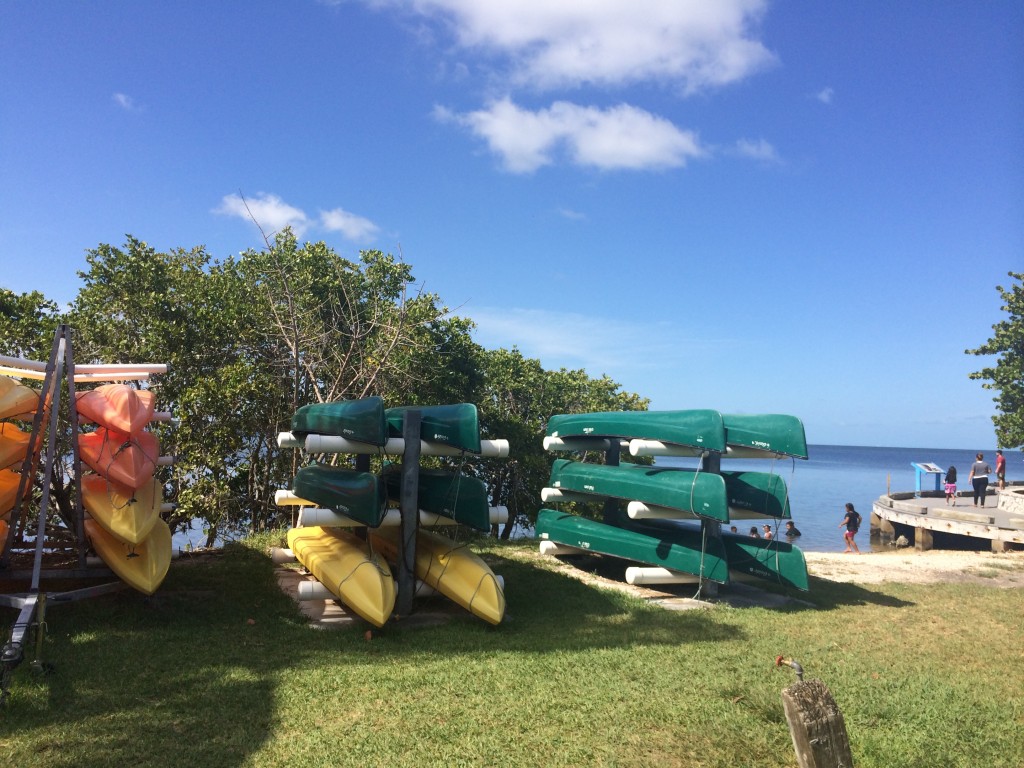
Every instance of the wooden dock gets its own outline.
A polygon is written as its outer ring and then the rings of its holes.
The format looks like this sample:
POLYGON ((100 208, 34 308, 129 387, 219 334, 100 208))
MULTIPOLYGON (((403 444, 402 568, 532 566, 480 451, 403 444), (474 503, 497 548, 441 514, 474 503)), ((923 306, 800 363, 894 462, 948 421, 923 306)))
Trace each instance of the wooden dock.
POLYGON ((1024 548, 1024 483, 1013 483, 1000 492, 990 486, 984 507, 973 507, 973 492, 969 490, 958 492, 955 506, 947 504, 944 493, 940 491, 893 493, 881 496, 873 503, 870 532, 873 540, 877 536, 883 543, 902 535, 912 540, 916 549, 929 550, 936 546, 935 538, 968 547, 972 540, 987 540, 995 553, 1024 548))

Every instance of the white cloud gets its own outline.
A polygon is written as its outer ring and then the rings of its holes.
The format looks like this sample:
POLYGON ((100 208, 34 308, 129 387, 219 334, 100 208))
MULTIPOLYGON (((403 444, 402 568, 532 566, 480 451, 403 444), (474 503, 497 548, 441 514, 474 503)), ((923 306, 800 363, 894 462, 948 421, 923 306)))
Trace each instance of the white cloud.
POLYGON ((214 209, 215 213, 239 217, 249 221, 255 220, 268 236, 290 225, 297 238, 301 237, 307 230, 309 221, 307 216, 302 210, 288 204, 275 195, 263 193, 251 198, 244 198, 238 194, 226 195, 218 208, 214 209))
POLYGON ((126 111, 134 111, 139 109, 132 98, 126 94, 118 92, 115 92, 112 97, 113 101, 120 107, 126 111))
POLYGON ((459 123, 487 142, 491 151, 500 156, 506 169, 515 173, 527 173, 554 162, 556 152, 562 148, 574 164, 606 170, 653 170, 683 166, 689 158, 700 157, 705 154, 694 132, 681 130, 669 121, 638 108, 624 104, 604 110, 560 101, 547 108, 535 112, 519 107, 507 97, 480 110, 459 115, 444 108, 434 109, 438 119, 459 123))
POLYGON ((775 56, 752 35, 766 8, 766 0, 630 0, 504 0, 496 3, 477 0, 364 0, 368 5, 398 7, 447 24, 460 46, 508 58, 513 82, 543 89, 585 84, 614 85, 652 81, 677 83, 688 93, 738 81, 775 62, 775 56))
POLYGON ((826 87, 814 94, 814 98, 825 104, 831 104, 834 97, 834 89, 830 87, 826 87))
POLYGON ((379 231, 379 227, 367 218, 348 212, 341 208, 336 208, 329 211, 320 211, 320 223, 325 230, 339 232, 352 241, 363 241, 372 240, 379 231))
POLYGON ((586 220, 587 218, 586 214, 565 207, 561 207, 556 210, 563 217, 571 220, 578 221, 586 220))
POLYGON ((280 197, 272 194, 261 193, 251 198, 235 194, 225 195, 219 206, 212 211, 216 214, 234 216, 249 221, 255 220, 268 237, 290 225, 297 238, 301 238, 314 227, 329 232, 338 232, 350 241, 363 242, 373 239, 380 231, 380 227, 368 219, 340 208, 321 210, 319 219, 312 219, 301 209, 284 202, 280 197))
POLYGON ((776 163, 781 161, 776 148, 764 139, 755 140, 741 139, 736 142, 735 149, 735 153, 743 157, 770 163, 776 163))
POLYGON ((471 317, 477 325, 474 335, 477 342, 488 348, 509 348, 516 346, 525 356, 538 359, 548 369, 583 368, 592 376, 607 374, 620 381, 643 378, 642 373, 673 367, 691 354, 702 354, 707 350, 733 346, 733 342, 710 337, 706 339, 688 338, 686 332, 666 322, 628 322, 607 315, 597 316, 552 310, 509 307, 482 307, 461 309, 459 314, 471 317))

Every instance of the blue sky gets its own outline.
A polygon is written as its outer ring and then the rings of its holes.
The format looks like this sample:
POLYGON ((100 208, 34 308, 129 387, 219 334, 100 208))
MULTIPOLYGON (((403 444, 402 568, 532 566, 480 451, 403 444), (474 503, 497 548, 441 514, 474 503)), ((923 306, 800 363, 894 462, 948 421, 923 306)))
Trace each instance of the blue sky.
POLYGON ((1020 2, 889 2, 574 0, 367 0, 267 2, 223 0, 215 3, 5 2, 0 9, 0 283, 18 292, 36 289, 63 303, 75 295, 86 249, 134 235, 161 249, 202 245, 219 258, 261 246, 259 233, 239 208, 241 192, 268 232, 290 223, 307 240, 324 240, 347 258, 368 247, 402 254, 426 288, 479 324, 476 340, 489 347, 515 345, 550 368, 583 367, 652 398, 652 409, 715 408, 727 412, 787 412, 804 418, 809 442, 992 449, 992 394, 966 376, 985 362, 962 352, 989 339, 992 324, 1004 318, 995 286, 1024 268, 1024 9, 1020 2))

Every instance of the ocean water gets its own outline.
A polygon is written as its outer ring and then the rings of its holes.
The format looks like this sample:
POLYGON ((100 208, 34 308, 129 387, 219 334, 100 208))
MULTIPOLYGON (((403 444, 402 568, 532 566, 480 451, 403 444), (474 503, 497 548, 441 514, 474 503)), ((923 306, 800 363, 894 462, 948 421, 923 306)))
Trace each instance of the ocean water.
MULTIPOLYGON (((958 489, 968 488, 967 477, 978 449, 938 449, 813 445, 808 447, 809 460, 722 460, 723 469, 750 470, 776 473, 783 477, 789 489, 792 519, 803 535, 793 541, 804 551, 835 552, 844 550, 843 529, 838 528, 845 515, 844 505, 849 501, 865 519, 856 541, 862 549, 869 549, 868 523, 873 501, 887 492, 887 480, 893 492, 915 490, 915 471, 911 463, 933 463, 945 470, 952 465, 958 469, 958 489)), ((1007 481, 1024 479, 1024 456, 1020 451, 1003 451, 1007 461, 1007 481)), ((695 460, 659 458, 657 464, 667 466, 695 466, 695 460)), ((924 490, 934 489, 934 475, 926 475, 922 482, 924 490)), ((994 469, 995 450, 984 449, 985 459, 994 469)), ((742 532, 758 521, 736 521, 737 528, 742 532)))
MULTIPOLYGON (((844 550, 843 529, 838 528, 845 515, 844 505, 850 501, 862 515, 865 522, 857 536, 858 545, 865 550, 869 549, 868 523, 873 501, 887 492, 887 479, 893 492, 915 490, 914 462, 931 462, 945 470, 951 465, 958 467, 959 489, 968 488, 967 477, 978 449, 935 449, 813 445, 808 448, 809 460, 723 460, 723 469, 773 472, 783 477, 788 486, 793 521, 803 534, 793 542, 805 551, 837 552, 844 550)), ((201 524, 196 523, 192 529, 176 533, 172 542, 175 548, 197 547, 206 542, 201 524)), ((1007 461, 1007 480, 1024 479, 1024 455, 1018 451, 1004 451, 1007 461)), ((656 460, 657 465, 695 467, 696 459, 661 458, 656 460)), ((741 532, 762 521, 742 520, 735 523, 741 532)), ((982 449, 986 460, 994 467, 995 450, 982 449)), ((934 474, 924 478, 924 489, 934 489, 934 474)))

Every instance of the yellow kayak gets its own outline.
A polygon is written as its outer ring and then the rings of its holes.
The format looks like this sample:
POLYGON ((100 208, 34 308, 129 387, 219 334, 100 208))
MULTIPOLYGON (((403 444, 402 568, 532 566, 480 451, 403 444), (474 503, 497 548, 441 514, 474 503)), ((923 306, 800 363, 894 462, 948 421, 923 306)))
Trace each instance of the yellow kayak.
MULTIPOLYGON (((469 550, 466 544, 460 544, 440 535, 420 529, 417 534, 415 566, 416 577, 470 612, 495 626, 501 622, 505 611, 505 601, 503 590, 489 566, 480 558, 469 550)), ((371 544, 393 562, 397 560, 400 528, 380 528, 370 531, 371 544)))
POLYGON ((160 482, 153 479, 134 491, 95 474, 87 473, 82 476, 82 490, 84 506, 95 521, 115 537, 129 544, 139 544, 147 538, 157 522, 162 502, 162 490, 160 482))
POLYGON ((28 451, 30 432, 21 430, 18 426, 10 422, 1 422, 0 427, 0 468, 10 467, 23 461, 28 451))
POLYGON ((17 383, 14 379, 4 376, 0 376, 0 418, 22 417, 34 411, 39 404, 40 396, 39 392, 33 389, 17 383))
POLYGON ((288 545, 299 562, 347 606, 357 614, 375 626, 381 627, 387 622, 393 612, 396 594, 395 583, 387 564, 382 557, 371 552, 368 546, 356 536, 341 529, 314 527, 291 528, 288 533, 288 545))
POLYGON ((163 520, 158 519, 148 538, 140 544, 128 544, 116 538, 108 532, 95 520, 85 519, 85 529, 94 550, 119 578, 130 586, 147 595, 153 594, 163 581, 169 569, 172 549, 171 530, 163 520))
POLYGON ((14 507, 21 477, 21 473, 6 469, 0 469, 0 517, 6 516, 14 507))

